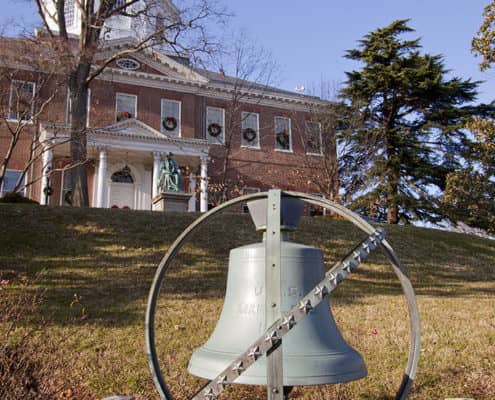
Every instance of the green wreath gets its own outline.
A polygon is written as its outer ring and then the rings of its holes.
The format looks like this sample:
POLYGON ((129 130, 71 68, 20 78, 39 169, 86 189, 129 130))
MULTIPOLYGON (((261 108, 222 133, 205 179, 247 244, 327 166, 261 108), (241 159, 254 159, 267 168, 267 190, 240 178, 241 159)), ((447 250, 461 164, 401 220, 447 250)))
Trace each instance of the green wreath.
POLYGON ((177 127, 177 119, 174 117, 169 117, 171 116, 167 117, 162 120, 162 125, 166 131, 174 131, 177 127))
POLYGON ((315 138, 309 138, 306 143, 307 148, 307 152, 308 151, 312 153, 320 153, 321 151, 321 149, 318 142, 315 138))
POLYGON ((213 122, 208 127, 208 132, 210 136, 215 137, 219 136, 222 132, 222 128, 220 124, 213 122))
POLYGON ((117 122, 119 122, 123 120, 124 119, 128 119, 132 118, 132 114, 130 112, 126 111, 122 112, 118 112, 117 115, 117 122))
POLYGON ((285 131, 278 132, 276 135, 276 140, 279 145, 284 149, 290 149, 290 138, 288 132, 284 130, 285 131))
POLYGON ((245 128, 243 132, 243 138, 248 142, 253 142, 257 135, 255 130, 252 128, 245 128))

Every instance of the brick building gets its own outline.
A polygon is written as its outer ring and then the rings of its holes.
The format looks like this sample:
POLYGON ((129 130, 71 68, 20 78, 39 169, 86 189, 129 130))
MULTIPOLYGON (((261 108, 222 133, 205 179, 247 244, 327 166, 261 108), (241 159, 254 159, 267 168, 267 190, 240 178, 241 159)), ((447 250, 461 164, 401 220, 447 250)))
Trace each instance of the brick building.
MULTIPOLYGON (((186 58, 151 49, 124 57, 111 64, 90 86, 88 102, 88 159, 87 164, 90 205, 97 207, 120 207, 148 210, 152 208, 152 199, 157 193, 159 161, 169 153, 173 153, 183 172, 182 190, 192 193, 188 210, 206 210, 214 197, 210 193, 215 184, 226 179, 238 183, 237 188, 240 193, 277 187, 311 193, 318 192, 316 171, 322 161, 320 124, 312 121, 312 110, 324 104, 320 99, 247 82, 243 85, 224 74, 192 68, 186 58), (231 106, 235 95, 240 101, 238 107, 231 106), (226 149, 226 137, 230 143, 226 149)), ((4 65, 3 69, 10 71, 10 79, 1 81, 2 96, 0 105, 7 124, 16 125, 21 121, 23 131, 7 168, 6 178, 0 189, 2 193, 8 192, 27 165, 34 136, 40 158, 29 166, 23 181, 31 183, 23 190, 25 195, 43 204, 65 205, 70 197, 69 121, 69 94, 62 77, 53 72, 35 70, 30 62, 16 62, 16 65, 4 65), (39 87, 40 74, 44 76, 43 87, 39 87)), ((134 39, 132 25, 124 21, 101 49, 102 55, 117 50, 134 39)), ((23 44, 21 39, 3 39, 1 48, 17 53, 23 44)), ((0 130, 0 155, 6 153, 11 138, 4 124, 0 130)), ((71 17, 77 29, 77 13, 71 17)))

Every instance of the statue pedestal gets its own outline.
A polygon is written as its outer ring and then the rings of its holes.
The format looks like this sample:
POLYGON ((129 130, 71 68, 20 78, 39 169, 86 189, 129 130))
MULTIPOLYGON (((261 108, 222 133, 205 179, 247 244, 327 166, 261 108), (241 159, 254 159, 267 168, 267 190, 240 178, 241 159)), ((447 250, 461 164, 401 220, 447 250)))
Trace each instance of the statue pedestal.
POLYGON ((152 204, 153 210, 169 212, 188 212, 188 204, 192 194, 191 193, 177 192, 163 192, 160 193, 152 199, 152 204))

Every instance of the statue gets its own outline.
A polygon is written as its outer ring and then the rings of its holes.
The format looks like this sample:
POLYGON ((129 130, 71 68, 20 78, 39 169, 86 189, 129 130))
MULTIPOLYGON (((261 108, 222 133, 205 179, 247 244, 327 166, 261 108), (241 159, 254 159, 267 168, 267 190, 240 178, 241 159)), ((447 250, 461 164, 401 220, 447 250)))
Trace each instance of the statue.
POLYGON ((159 182, 158 187, 160 192, 181 192, 181 171, 179 166, 177 162, 172 158, 174 154, 169 153, 166 160, 162 160, 160 164, 160 169, 159 182))

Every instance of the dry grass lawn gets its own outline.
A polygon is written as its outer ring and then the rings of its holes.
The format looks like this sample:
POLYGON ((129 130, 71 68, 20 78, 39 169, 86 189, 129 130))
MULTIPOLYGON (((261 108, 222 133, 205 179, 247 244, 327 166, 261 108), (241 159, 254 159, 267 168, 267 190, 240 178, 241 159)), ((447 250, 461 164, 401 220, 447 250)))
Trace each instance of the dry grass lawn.
MULTIPOLYGON (((0 205, 0 348, 0 398, 100 399, 115 394, 132 394, 139 400, 158 398, 150 377, 144 350, 144 315, 149 287, 158 263, 173 240, 196 216, 190 215, 93 209, 45 208, 29 205, 0 205)), ((393 226, 385 227, 390 241, 409 271, 418 299, 422 321, 422 358, 410 399, 444 399, 450 397, 463 397, 481 400, 495 399, 495 242, 464 235, 410 227, 393 226)), ((202 344, 213 330, 223 303, 228 249, 259 240, 247 215, 224 214, 205 226, 182 251, 167 276, 160 299, 156 335, 163 371, 175 398, 186 398, 205 382, 187 375, 187 362, 194 348, 202 344)), ((392 399, 402 376, 408 350, 408 322, 401 288, 383 256, 375 255, 343 284, 331 297, 332 310, 346 340, 364 356, 370 374, 367 378, 347 384, 295 389, 291 399, 392 399)), ((294 240, 323 247, 329 266, 365 237, 347 222, 316 218, 303 220, 294 240)), ((234 386, 222 399, 264 399, 264 389, 234 386)))

